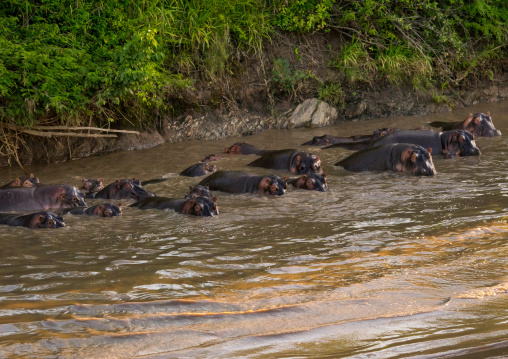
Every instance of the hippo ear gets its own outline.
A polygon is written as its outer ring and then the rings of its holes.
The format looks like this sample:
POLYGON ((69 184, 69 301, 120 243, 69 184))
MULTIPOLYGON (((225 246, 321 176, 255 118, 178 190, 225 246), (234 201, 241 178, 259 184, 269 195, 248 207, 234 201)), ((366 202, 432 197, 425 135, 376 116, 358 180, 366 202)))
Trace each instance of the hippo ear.
POLYGON ((429 153, 430 155, 432 152, 432 148, 428 148, 427 150, 429 153))
POLYGON ((212 199, 213 202, 217 202, 217 198, 215 195, 212 199))
POLYGON ((284 182, 288 181, 287 180, 287 176, 284 176, 283 179, 284 182))
POLYGON ((326 177, 327 176, 326 172, 323 172, 322 175, 322 177, 326 177))
POLYGON ((122 205, 122 203, 118 203, 117 207, 118 205, 119 209, 122 205))
POLYGON ((35 178, 34 174, 32 172, 29 177, 31 178, 35 178))
POLYGON ((121 184, 120 180, 116 180, 115 183, 116 186, 119 190, 121 186, 121 184))

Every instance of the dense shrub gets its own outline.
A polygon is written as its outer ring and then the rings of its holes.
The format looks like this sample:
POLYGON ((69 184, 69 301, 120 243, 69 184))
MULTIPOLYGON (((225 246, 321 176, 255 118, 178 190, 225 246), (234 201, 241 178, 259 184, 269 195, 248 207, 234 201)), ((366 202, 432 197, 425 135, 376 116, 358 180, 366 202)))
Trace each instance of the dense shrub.
MULTIPOLYGON (((492 74, 491 59, 506 56, 508 37, 508 6, 506 0, 320 0, 117 0, 89 1, 63 0, 2 0, 0 4, 0 122, 29 126, 40 123, 57 122, 76 125, 91 121, 99 125, 109 121, 138 119, 142 121, 149 120, 155 109, 166 109, 181 88, 190 87, 195 78, 213 83, 230 74, 229 67, 242 54, 261 54, 264 41, 278 31, 309 33, 317 31, 334 31, 348 41, 330 64, 349 81, 371 81, 380 76, 394 83, 410 80, 415 88, 427 88, 432 81, 440 81, 439 85, 457 85, 471 74, 492 74)), ((311 72, 291 69, 285 59, 275 59, 272 73, 266 72, 269 81, 289 96, 295 96, 304 80, 313 77, 311 72)), ((318 79, 316 91, 322 97, 341 98, 340 87, 320 86, 328 79, 318 79)))

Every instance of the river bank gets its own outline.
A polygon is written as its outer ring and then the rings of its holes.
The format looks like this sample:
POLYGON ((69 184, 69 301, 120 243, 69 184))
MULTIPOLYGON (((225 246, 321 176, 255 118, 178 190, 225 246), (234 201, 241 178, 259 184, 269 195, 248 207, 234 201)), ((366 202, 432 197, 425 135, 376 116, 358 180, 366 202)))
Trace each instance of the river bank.
MULTIPOLYGON (((439 102, 431 94, 418 92, 407 86, 397 87, 388 85, 374 89, 347 89, 343 107, 329 106, 326 102, 315 99, 304 100, 300 105, 295 102, 288 101, 277 103, 274 111, 255 110, 263 105, 259 102, 267 99, 253 99, 251 108, 238 107, 233 110, 210 109, 203 111, 190 110, 176 117, 166 115, 161 118, 158 126, 138 134, 121 134, 116 138, 93 138, 89 139, 75 138, 62 139, 56 138, 24 137, 27 145, 20 147, 19 158, 23 165, 59 162, 114 152, 151 148, 162 144, 190 140, 212 140, 256 134, 268 129, 279 129, 283 131, 288 128, 305 127, 325 127, 348 121, 363 121, 378 118, 400 116, 420 116, 435 113, 443 113, 482 103, 486 103, 484 112, 489 110, 488 103, 502 100, 508 98, 508 72, 504 72, 490 83, 482 83, 459 92, 452 92, 441 95, 445 102, 439 102)), ((0 156, 0 166, 16 165, 14 161, 5 156, 0 156)), ((460 121, 468 114, 464 114, 456 121, 460 121)))

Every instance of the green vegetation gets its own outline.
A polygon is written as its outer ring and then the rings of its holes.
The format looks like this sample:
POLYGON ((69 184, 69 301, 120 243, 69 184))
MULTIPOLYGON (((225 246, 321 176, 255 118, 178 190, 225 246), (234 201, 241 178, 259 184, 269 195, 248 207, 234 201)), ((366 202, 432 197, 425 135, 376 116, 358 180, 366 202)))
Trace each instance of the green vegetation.
POLYGON ((168 111, 185 88, 191 88, 197 80, 219 88, 224 78, 235 75, 235 66, 239 59, 261 55, 265 44, 276 37, 277 32, 304 34, 316 32, 332 32, 343 39, 342 49, 327 64, 344 78, 345 83, 332 82, 328 79, 318 79, 310 69, 292 68, 287 59, 274 59, 265 79, 273 91, 295 98, 304 85, 314 86, 314 91, 320 98, 338 104, 343 103, 343 90, 347 83, 364 82, 372 85, 382 79, 394 84, 409 83, 416 89, 424 90, 437 86, 459 86, 469 77, 492 78, 496 70, 494 61, 507 57, 508 29, 508 6, 506 0, 305 0, 112 0, 90 1, 62 0, 5 0, 0 3, 0 124, 4 129, 14 125, 30 127, 39 124, 94 125, 101 126, 113 122, 120 126, 148 124, 159 111, 168 111))

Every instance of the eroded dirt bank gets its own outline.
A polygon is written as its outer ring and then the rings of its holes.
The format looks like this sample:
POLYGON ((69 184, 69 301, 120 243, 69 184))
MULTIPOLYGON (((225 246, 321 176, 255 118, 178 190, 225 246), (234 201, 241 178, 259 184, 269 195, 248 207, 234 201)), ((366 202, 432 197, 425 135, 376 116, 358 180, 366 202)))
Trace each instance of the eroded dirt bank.
MULTIPOLYGON (((164 113, 155 111, 151 126, 139 135, 121 134, 116 138, 105 138, 89 139, 60 137, 56 138, 21 137, 25 143, 18 143, 19 160, 23 164, 58 162, 117 151, 150 148, 164 143, 197 139, 216 139, 237 136, 247 136, 268 129, 282 129, 303 126, 324 127, 346 121, 356 121, 395 116, 417 116, 426 114, 444 112, 472 105, 508 99, 508 60, 501 61, 492 79, 484 79, 480 76, 472 75, 460 86, 447 90, 436 89, 416 90, 410 85, 398 85, 384 81, 364 83, 348 84, 343 75, 327 65, 340 46, 340 42, 325 36, 315 36, 280 40, 267 46, 262 55, 248 59, 241 59, 230 67, 231 74, 212 82, 197 78, 192 88, 173 99, 173 112, 164 113), (310 75, 290 89, 283 90, 273 80, 274 59, 284 59, 292 70, 310 75), (308 101, 317 98, 319 85, 325 82, 341 84, 340 102, 321 104, 321 100, 308 101), (306 111, 320 118, 316 120, 294 119, 306 111), (302 109, 297 106, 303 103, 308 107, 302 109)), ((16 165, 15 159, 0 155, 0 166, 16 165)))

